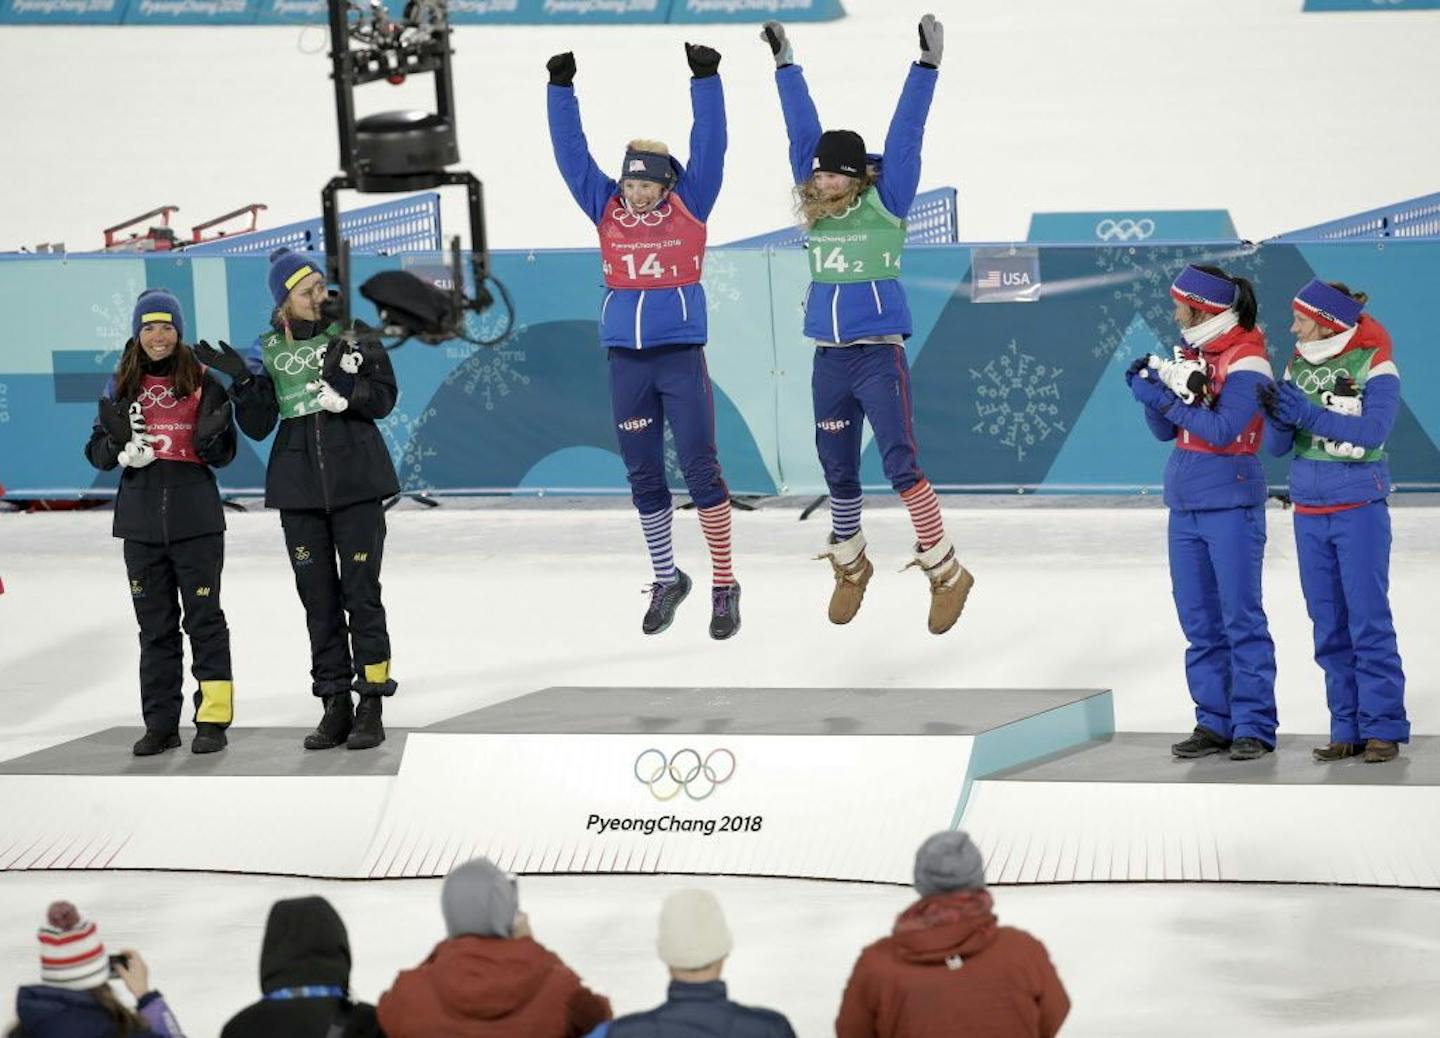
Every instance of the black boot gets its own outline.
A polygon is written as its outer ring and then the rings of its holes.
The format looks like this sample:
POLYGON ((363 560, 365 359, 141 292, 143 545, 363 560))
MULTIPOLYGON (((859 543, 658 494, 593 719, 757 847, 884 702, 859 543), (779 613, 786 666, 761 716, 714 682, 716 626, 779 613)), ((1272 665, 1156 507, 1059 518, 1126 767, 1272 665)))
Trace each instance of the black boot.
POLYGON ((724 640, 735 634, 739 629, 741 620, 739 606, 741 589, 737 583, 712 588, 712 617, 709 627, 709 635, 716 640, 724 640))
POLYGON ((1241 737, 1234 740, 1231 746, 1230 755, 1230 760, 1253 760, 1258 759, 1272 752, 1272 748, 1257 738, 1249 737, 1241 737))
POLYGON ((314 732, 304 738, 304 747, 311 750, 330 749, 345 743, 354 723, 354 709, 350 693, 345 692, 324 696, 324 712, 322 718, 314 732))
POLYGON ((382 712, 383 696, 376 694, 361 694, 354 716, 354 726, 346 742, 347 749, 360 750, 375 748, 385 740, 385 734, 382 722, 382 712))
POLYGON ((1171 747, 1172 753, 1176 758, 1191 759, 1226 752, 1232 744, 1213 731, 1198 724, 1191 736, 1171 747))
POLYGON ((688 595, 692 586, 692 580, 684 572, 677 569, 677 581, 671 584, 655 583, 648 589, 651 595, 651 601, 642 621, 642 629, 645 634, 650 635, 661 633, 671 625, 679 605, 688 595))
POLYGON ((181 740, 178 731, 157 732, 147 729, 144 735, 133 745, 132 750, 133 755, 139 757, 155 755, 180 746, 181 740))
POLYGON ((227 738, 225 728, 218 724, 207 722, 196 722, 196 736, 192 739, 191 750, 193 754, 204 754, 218 752, 227 746, 227 738))

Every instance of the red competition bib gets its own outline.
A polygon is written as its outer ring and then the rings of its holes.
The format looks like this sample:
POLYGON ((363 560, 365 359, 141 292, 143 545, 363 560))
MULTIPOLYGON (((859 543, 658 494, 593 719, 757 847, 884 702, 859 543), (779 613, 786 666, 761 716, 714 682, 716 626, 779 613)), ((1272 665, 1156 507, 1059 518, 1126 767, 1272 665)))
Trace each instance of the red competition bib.
MULTIPOLYGON (((1186 348, 1186 357, 1193 359, 1198 356, 1205 361, 1210 380, 1212 394, 1218 398, 1230 371, 1235 370, 1250 370, 1270 377, 1271 373, 1263 336, 1258 329, 1248 331, 1237 326, 1202 351, 1186 348)), ((1184 429, 1179 430, 1177 445, 1184 450, 1221 455, 1257 454, 1263 430, 1263 418, 1257 407, 1256 413, 1233 442, 1222 445, 1212 444, 1184 429)))
POLYGON ((193 437, 201 394, 200 390, 183 399, 177 398, 173 388, 173 379, 143 376, 141 390, 138 398, 146 424, 146 431, 153 438, 152 445, 158 459, 202 464, 194 450, 193 437))
POLYGON ((597 227, 599 237, 605 285, 612 289, 636 289, 669 288, 698 282, 701 278, 706 240, 706 227, 688 209, 679 196, 672 193, 656 210, 636 214, 627 209, 618 194, 607 204, 605 216, 597 227))

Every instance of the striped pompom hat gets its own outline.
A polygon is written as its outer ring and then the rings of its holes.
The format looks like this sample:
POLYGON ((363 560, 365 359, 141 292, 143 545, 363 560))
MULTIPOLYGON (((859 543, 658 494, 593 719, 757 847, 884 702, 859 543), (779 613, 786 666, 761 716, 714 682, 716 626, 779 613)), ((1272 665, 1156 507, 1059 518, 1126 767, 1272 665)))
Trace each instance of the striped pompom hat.
POLYGON ((1296 312, 1337 333, 1346 331, 1356 326, 1360 318, 1363 304, 1348 294, 1319 279, 1313 279, 1301 289, 1292 302, 1292 307, 1296 312))
POLYGON ((1238 286, 1228 279, 1210 274, 1192 265, 1187 265, 1177 277, 1171 287, 1170 292, 1175 300, 1194 309, 1211 314, 1219 314, 1233 306, 1238 296, 1238 286))
POLYGON ((42 985, 72 990, 90 990, 107 982, 109 972, 108 956, 95 923, 83 917, 74 905, 65 901, 56 901, 48 907, 46 925, 40 928, 37 935, 40 944, 42 985))

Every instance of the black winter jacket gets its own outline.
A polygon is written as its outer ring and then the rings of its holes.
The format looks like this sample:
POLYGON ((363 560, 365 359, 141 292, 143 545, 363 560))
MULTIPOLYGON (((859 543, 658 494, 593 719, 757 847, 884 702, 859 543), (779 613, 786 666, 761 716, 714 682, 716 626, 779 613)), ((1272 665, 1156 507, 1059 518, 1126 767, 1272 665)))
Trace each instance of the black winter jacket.
MULTIPOLYGON (((351 963, 347 932, 340 917, 325 899, 314 896, 278 901, 272 906, 263 939, 260 962, 260 986, 263 994, 309 986, 330 986, 348 989, 351 963)), ((264 999, 240 1011, 224 1026, 220 1038, 325 1038, 341 1010, 341 999, 331 997, 264 999)), ((373 1005, 350 1003, 342 1038, 378 1038, 380 1034, 373 1005)))
MULTIPOLYGON (((265 504, 268 508, 330 510, 356 503, 390 497, 400 491, 390 454, 374 422, 391 414, 399 392, 387 351, 373 338, 362 338, 358 344, 363 358, 361 370, 336 389, 348 398, 349 407, 338 414, 323 411, 301 417, 280 419, 273 383, 264 370, 257 341, 246 357, 252 376, 232 383, 230 390, 240 428, 252 439, 262 440, 279 424, 267 467, 265 504)), ((317 326, 292 323, 292 332, 300 339, 320 334, 317 326)))
MULTIPOLYGON (((157 459, 143 468, 126 468, 122 473, 115 504, 112 532, 114 537, 154 544, 165 544, 198 536, 223 532, 226 528, 220 495, 212 467, 224 467, 235 458, 237 443, 233 421, 208 441, 195 443, 195 452, 205 464, 157 459)), ((84 452, 92 465, 104 472, 115 469, 124 443, 116 443, 102 426, 97 416, 84 452)), ((208 371, 204 376, 198 415, 210 414, 227 403, 224 386, 208 371)), ((164 374, 161 370, 147 367, 147 373, 164 374)))

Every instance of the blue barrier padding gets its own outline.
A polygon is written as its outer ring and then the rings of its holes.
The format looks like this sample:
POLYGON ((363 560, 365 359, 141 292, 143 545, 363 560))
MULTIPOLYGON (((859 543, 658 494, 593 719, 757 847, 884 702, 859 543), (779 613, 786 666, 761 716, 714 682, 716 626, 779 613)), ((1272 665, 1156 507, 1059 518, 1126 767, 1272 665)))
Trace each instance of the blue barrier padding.
POLYGON ((1266 240, 1272 242, 1289 242, 1399 238, 1440 238, 1440 193, 1434 193, 1339 219, 1281 234, 1266 240))
POLYGON ((1044 243, 1077 242, 1119 244, 1147 242, 1214 242, 1239 240, 1228 210, 1153 210, 1151 211, 1044 212, 1032 214, 1027 241, 1044 243))
MULTIPOLYGON (((952 186, 918 193, 906 217, 906 244, 952 244, 958 241, 957 216, 957 192, 952 186)), ((809 238, 802 227, 794 226, 726 243, 725 248, 779 248, 804 246, 809 238)))
MULTIPOLYGON (((1432 286, 1440 280, 1440 240, 1395 239, 1384 241, 1230 244, 1022 245, 1037 257, 1038 288, 1025 303, 975 302, 974 281, 985 279, 995 247, 925 246, 906 250, 904 278, 915 330, 906 345, 920 461, 931 483, 946 491, 1069 494, 1157 493, 1171 445, 1155 442, 1123 382, 1123 371, 1136 355, 1169 351, 1176 338, 1168 284, 1187 262, 1214 262, 1254 283, 1274 369, 1281 372, 1292 347, 1287 330, 1293 293, 1313 277, 1342 281, 1369 294, 1368 310, 1390 330, 1403 380, 1401 413, 1386 448, 1400 490, 1440 490, 1440 351, 1433 350, 1432 286)), ((401 391, 395 412, 380 425, 405 490, 437 493, 627 493, 607 391, 607 362, 596 325, 604 290, 596 250, 496 251, 491 266, 515 299, 515 334, 497 349, 455 340, 431 347, 412 341, 391 353, 401 391)), ((133 300, 147 287, 165 287, 180 299, 190 337, 247 344, 267 326, 266 255, 199 256, 183 252, 90 257, 18 256, 0 264, 0 312, 46 314, 8 339, 0 358, 0 481, 15 498, 112 494, 116 474, 97 474, 81 456, 102 389, 129 334, 133 300)), ((803 336, 801 308, 810 279, 803 251, 717 248, 707 254, 704 273, 711 337, 705 351, 714 387, 717 443, 727 482, 735 494, 820 494, 826 489, 815 451, 809 376, 815 347, 803 336)), ((443 252, 354 256, 353 286, 382 269, 408 269, 423 277, 444 277, 443 252)), ((228 493, 260 490, 269 446, 242 439, 239 456, 219 477, 228 493)), ((867 433, 862 445, 861 483, 888 492, 880 457, 867 433)), ((496 335, 505 315, 493 311, 469 320, 467 335, 479 339, 496 335)), ((1263 458, 1270 485, 1285 485, 1284 459, 1263 458)), ((352 312, 373 323, 374 309, 355 293, 352 312)), ((671 470, 670 486, 683 493, 681 474, 671 470)))
POLYGON ((1303 12, 1368 12, 1420 10, 1433 10, 1440 9, 1440 0, 1305 0, 1303 12))

